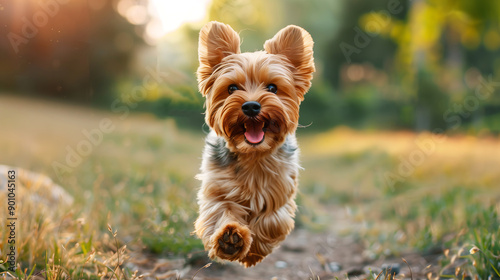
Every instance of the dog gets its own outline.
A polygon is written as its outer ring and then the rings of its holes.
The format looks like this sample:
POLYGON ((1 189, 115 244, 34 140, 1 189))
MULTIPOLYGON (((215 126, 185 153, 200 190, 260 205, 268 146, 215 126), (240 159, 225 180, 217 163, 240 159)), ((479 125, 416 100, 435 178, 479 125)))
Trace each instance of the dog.
POLYGON ((299 117, 299 106, 310 87, 315 68, 313 56, 313 40, 309 33, 300 27, 290 24, 264 43, 264 51, 240 53, 240 36, 228 25, 213 21, 208 23, 201 29, 199 37, 199 66, 197 73, 199 91, 205 98, 205 120, 210 129, 206 139, 200 173, 197 177, 202 183, 198 195, 199 215, 195 223, 195 233, 202 241, 209 257, 221 261, 237 261, 246 267, 251 267, 260 262, 278 246, 293 229, 296 207, 295 198, 297 193, 299 166, 298 156, 299 152, 295 135, 299 117))

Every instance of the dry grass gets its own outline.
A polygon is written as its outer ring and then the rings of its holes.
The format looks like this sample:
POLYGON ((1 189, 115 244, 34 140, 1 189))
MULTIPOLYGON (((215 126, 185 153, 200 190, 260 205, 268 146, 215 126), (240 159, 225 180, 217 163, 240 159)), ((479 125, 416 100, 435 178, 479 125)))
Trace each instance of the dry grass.
MULTIPOLYGON (((2 164, 29 169, 50 176, 66 189, 74 198, 73 204, 54 207, 44 210, 31 198, 20 195, 18 212, 20 227, 16 235, 17 241, 21 244, 18 257, 20 262, 17 277, 26 278, 34 267, 33 275, 51 279, 112 277, 126 279, 120 272, 132 279, 134 272, 123 265, 129 255, 130 250, 170 254, 184 254, 201 249, 201 244, 189 235, 196 211, 195 190, 197 183, 193 178, 198 169, 198 157, 203 141, 202 134, 179 132, 172 121, 159 121, 148 115, 135 115, 120 120, 120 115, 55 103, 0 96, 0 118, 10 120, 2 126, 2 132, 9 137, 0 138, 2 164), (79 144, 87 139, 83 132, 96 130, 103 119, 110 119, 115 127, 111 133, 103 133, 103 141, 93 146, 90 155, 82 155, 81 163, 62 173, 60 179, 52 165, 55 161, 66 165, 67 147, 76 150, 79 144), (118 232, 117 239, 107 229, 109 223, 118 232), (118 267, 118 251, 122 254, 118 267)), ((5 252, 7 236, 1 231, 0 251, 5 252)), ((0 219, 6 222, 6 207, 0 207, 0 219)), ((6 270, 8 266, 0 264, 0 271, 6 270)))

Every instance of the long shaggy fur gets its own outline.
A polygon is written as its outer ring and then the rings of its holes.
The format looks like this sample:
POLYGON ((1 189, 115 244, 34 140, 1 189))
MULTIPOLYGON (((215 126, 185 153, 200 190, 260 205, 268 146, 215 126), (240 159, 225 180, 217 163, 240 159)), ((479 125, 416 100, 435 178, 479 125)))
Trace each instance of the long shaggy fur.
POLYGON ((207 137, 200 174, 196 177, 203 182, 198 194, 199 216, 195 223, 195 232, 202 240, 210 258, 222 260, 238 261, 246 267, 252 266, 259 262, 284 240, 293 228, 296 205, 294 200, 297 190, 299 165, 298 160, 298 149, 295 136, 299 115, 299 106, 309 88, 314 70, 312 37, 303 29, 296 26, 287 26, 264 44, 265 51, 250 53, 240 53, 238 34, 229 26, 218 22, 210 22, 200 30, 198 79, 200 92, 206 97, 206 122, 212 130, 207 137), (260 144, 252 144, 245 139, 246 125, 259 125, 265 133, 260 144), (247 101, 257 101, 261 106, 259 114, 253 117, 246 116, 241 107, 247 101), (269 92, 266 87, 273 83, 278 89, 276 93, 269 92), (236 84, 238 89, 230 94, 227 88, 236 84))

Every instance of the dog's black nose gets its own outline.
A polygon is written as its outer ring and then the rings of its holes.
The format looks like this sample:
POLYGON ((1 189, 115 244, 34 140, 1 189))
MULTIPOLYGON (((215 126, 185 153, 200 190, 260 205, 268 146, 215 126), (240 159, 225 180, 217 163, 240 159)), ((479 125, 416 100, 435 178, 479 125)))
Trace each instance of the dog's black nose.
POLYGON ((260 103, 259 103, 255 101, 247 101, 249 102, 245 102, 242 106, 242 110, 245 115, 249 117, 253 117, 259 114, 261 107, 260 103))

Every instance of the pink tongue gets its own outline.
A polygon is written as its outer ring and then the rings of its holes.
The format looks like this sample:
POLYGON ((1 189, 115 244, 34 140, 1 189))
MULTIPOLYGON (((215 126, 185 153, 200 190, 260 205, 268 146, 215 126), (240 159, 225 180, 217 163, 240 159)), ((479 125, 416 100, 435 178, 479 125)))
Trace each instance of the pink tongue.
POLYGON ((264 136, 264 132, 262 128, 263 128, 264 123, 258 123, 250 122, 246 124, 246 131, 244 134, 246 138, 247 141, 253 144, 257 144, 261 142, 263 140, 264 136))

